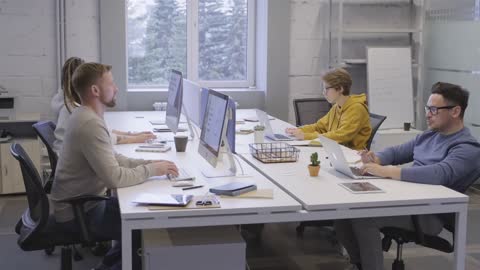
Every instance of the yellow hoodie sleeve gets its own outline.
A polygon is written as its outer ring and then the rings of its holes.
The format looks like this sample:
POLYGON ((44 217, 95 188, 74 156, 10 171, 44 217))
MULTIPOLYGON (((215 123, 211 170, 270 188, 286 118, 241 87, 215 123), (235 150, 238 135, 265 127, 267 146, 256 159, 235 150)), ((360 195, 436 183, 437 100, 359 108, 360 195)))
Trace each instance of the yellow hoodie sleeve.
POLYGON ((307 140, 311 140, 316 138, 321 134, 327 132, 328 126, 328 120, 330 115, 333 109, 329 109, 331 110, 324 116, 318 120, 315 124, 307 125, 298 128, 304 132, 304 139, 307 140))
POLYGON ((361 104, 356 103, 349 106, 342 114, 339 125, 338 129, 327 132, 321 135, 336 141, 341 144, 345 144, 351 142, 353 139, 365 125, 365 121, 369 121, 369 114, 365 107, 361 104))

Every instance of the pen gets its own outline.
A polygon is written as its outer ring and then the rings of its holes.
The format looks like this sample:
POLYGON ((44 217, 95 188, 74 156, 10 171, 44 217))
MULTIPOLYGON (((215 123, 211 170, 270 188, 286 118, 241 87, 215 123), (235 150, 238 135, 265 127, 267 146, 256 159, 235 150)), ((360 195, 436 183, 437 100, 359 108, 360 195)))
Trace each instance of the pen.
POLYGON ((194 186, 182 188, 182 190, 189 190, 194 189, 201 188, 204 186, 202 185, 196 185, 198 186, 194 186))
MULTIPOLYGON (((374 161, 374 160, 371 156, 367 155, 368 161, 373 163, 374 161)), ((365 154, 367 154, 369 151, 365 146, 363 152, 365 154)))

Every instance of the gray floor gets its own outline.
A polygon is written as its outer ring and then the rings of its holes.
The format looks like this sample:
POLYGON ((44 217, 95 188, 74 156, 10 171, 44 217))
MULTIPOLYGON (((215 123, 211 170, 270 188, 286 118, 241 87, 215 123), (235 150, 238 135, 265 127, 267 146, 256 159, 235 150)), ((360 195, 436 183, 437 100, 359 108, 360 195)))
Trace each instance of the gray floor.
MULTIPOLYGON (((322 269, 329 270, 344 269, 347 265, 345 259, 330 242, 330 235, 324 231, 317 228, 308 227, 305 232, 303 238, 298 238, 295 231, 296 223, 284 223, 282 224, 267 224, 263 232, 261 240, 257 241, 247 235, 247 258, 250 269, 255 270, 318 270, 322 269)), ((26 200, 24 196, 0 196, 0 270, 19 269, 33 269, 42 270, 59 269, 59 250, 57 249, 53 256, 46 256, 43 251, 23 252, 16 244, 17 236, 14 232, 14 227, 19 217, 26 207, 26 200)), ((424 270, 433 269, 437 270, 452 269, 451 265, 453 258, 453 254, 446 254, 410 244, 404 251, 404 257, 406 261, 406 269, 420 269, 424 270)), ((479 228, 480 222, 480 196, 472 193, 469 212, 467 257, 466 262, 468 270, 480 269, 480 232, 479 228)), ((99 262, 100 258, 92 256, 87 250, 81 250, 85 260, 74 262, 74 269, 90 269, 99 262)), ((391 251, 386 254, 385 269, 389 269, 394 256, 394 246, 391 251)))

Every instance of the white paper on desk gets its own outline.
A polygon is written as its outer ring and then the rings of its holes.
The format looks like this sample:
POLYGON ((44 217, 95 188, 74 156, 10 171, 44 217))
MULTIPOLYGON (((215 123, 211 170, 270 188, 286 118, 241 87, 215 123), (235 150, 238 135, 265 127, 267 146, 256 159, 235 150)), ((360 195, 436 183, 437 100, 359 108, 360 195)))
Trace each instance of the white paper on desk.
POLYGON ((286 141, 287 144, 294 146, 308 146, 310 141, 311 140, 295 140, 293 141, 286 141))
POLYGON ((158 195, 147 193, 142 193, 136 197, 133 201, 134 203, 147 204, 171 204, 173 205, 178 204, 178 201, 173 198, 170 194, 158 194, 158 195))

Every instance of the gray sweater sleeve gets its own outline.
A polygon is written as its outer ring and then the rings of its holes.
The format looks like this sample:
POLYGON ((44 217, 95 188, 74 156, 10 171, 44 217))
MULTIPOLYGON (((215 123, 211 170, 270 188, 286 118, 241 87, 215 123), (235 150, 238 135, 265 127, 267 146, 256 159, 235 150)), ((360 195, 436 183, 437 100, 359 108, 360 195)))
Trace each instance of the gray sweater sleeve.
POLYGON ((115 157, 118 162, 120 166, 130 168, 134 168, 140 165, 145 165, 149 163, 151 163, 147 160, 141 159, 137 159, 129 158, 119 153, 115 153, 115 157))
POLYGON ((477 162, 470 162, 478 158, 478 150, 469 144, 458 144, 450 149, 444 160, 431 165, 409 167, 409 168, 401 168, 401 180, 411 182, 427 184, 435 184, 447 186, 453 186, 458 181, 460 181, 471 172, 477 169, 477 162))
POLYGON ((82 147, 82 151, 89 164, 95 172, 98 177, 103 180, 107 188, 119 188, 139 184, 143 182, 148 178, 154 175, 155 171, 153 165, 149 164, 145 165, 140 165, 133 168, 122 167, 117 160, 113 151, 107 129, 105 127, 101 122, 93 119, 86 122, 80 130, 79 138, 83 141, 78 142, 82 147))
POLYGON ((403 144, 387 148, 380 152, 376 153, 377 157, 381 160, 381 165, 398 165, 408 163, 413 161, 413 155, 416 138, 403 144))

